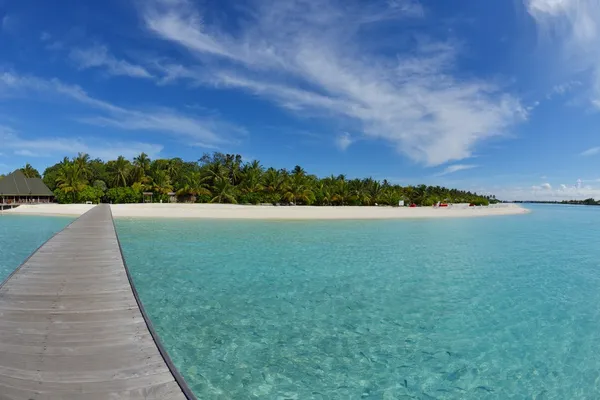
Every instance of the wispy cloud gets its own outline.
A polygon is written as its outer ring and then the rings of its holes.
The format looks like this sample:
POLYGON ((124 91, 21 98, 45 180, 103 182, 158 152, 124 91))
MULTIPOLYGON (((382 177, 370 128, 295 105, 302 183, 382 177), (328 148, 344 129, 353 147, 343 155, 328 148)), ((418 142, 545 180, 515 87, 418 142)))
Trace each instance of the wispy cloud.
POLYGON ((118 76, 118 75, 140 78, 152 78, 152 75, 142 66, 136 65, 124 60, 120 60, 111 55, 106 46, 97 45, 87 48, 79 48, 71 50, 69 57, 77 64, 80 69, 97 68, 104 68, 108 74, 118 76))
POLYGON ((362 135, 387 141, 411 159, 431 166, 470 157, 477 144, 491 137, 504 134, 513 124, 526 119, 528 111, 518 99, 490 80, 484 81, 454 77, 455 60, 459 53, 453 43, 420 40, 414 47, 400 53, 377 51, 373 33, 386 28, 390 22, 399 23, 408 18, 420 18, 426 13, 416 1, 367 2, 328 0, 257 1, 240 21, 240 32, 234 36, 214 24, 206 23, 201 14, 187 0, 150 0, 142 4, 141 15, 148 30, 158 37, 184 47, 202 63, 203 70, 199 73, 196 65, 171 64, 168 68, 168 80, 191 79, 200 84, 239 89, 265 98, 301 116, 325 117, 329 122, 333 118, 352 135, 362 135))
POLYGON ((221 120, 214 115, 202 116, 203 117, 186 115, 168 108, 157 108, 149 110, 141 110, 122 107, 93 97, 87 93, 79 86, 66 84, 56 79, 48 80, 30 76, 23 76, 8 72, 0 73, 0 96, 34 95, 38 98, 46 97, 50 100, 57 96, 78 102, 99 111, 101 115, 77 117, 78 121, 95 125, 116 127, 121 129, 163 132, 167 133, 188 145, 212 148, 221 145, 234 143, 241 136, 246 134, 246 130, 242 127, 221 120))
POLYGON ((15 150, 14 153, 16 155, 27 157, 39 157, 40 155, 31 151, 27 149, 21 149, 19 150, 15 150))
POLYGON ((592 147, 582 152, 580 155, 585 156, 591 156, 600 154, 600 147, 592 147))
MULTIPOLYGON (((579 77, 583 75, 591 84, 584 83, 592 104, 600 109, 600 3, 596 0, 523 0, 527 10, 537 24, 540 40, 553 52, 558 59, 546 64, 557 66, 562 69, 561 73, 579 77)), ((572 89, 573 85, 559 85, 553 90, 560 94, 572 89)))
POLYGON ((61 137, 59 136, 40 139, 38 138, 25 138, 9 127, 0 126, 0 139, 3 143, 4 149, 12 151, 14 155, 24 157, 24 159, 35 157, 54 157, 71 156, 81 152, 86 152, 96 159, 96 157, 107 160, 116 158, 120 155, 130 159, 143 152, 147 153, 151 158, 159 155, 163 148, 163 145, 131 141, 120 141, 108 142, 100 138, 61 137))
POLYGON ((459 171, 471 169, 477 167, 477 165, 467 164, 457 164, 446 167, 442 172, 436 175, 438 176, 442 176, 454 173, 459 171))

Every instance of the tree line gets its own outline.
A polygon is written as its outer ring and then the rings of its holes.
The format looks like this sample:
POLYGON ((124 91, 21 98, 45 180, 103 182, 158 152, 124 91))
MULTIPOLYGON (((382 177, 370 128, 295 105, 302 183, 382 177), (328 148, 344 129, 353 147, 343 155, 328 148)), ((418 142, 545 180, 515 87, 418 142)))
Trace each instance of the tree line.
MULTIPOLYGON (((173 195, 181 202, 251 204, 333 205, 397 205, 402 200, 407 204, 430 206, 438 202, 484 204, 497 201, 494 196, 485 196, 475 193, 437 186, 403 186, 392 184, 386 180, 380 181, 371 178, 359 179, 349 179, 343 175, 320 178, 307 172, 299 165, 290 170, 263 167, 259 161, 244 162, 240 155, 216 153, 203 155, 198 161, 185 161, 179 158, 151 160, 146 153, 142 153, 131 161, 120 155, 117 159, 105 162, 100 159, 91 159, 88 154, 82 153, 71 159, 66 157, 60 162, 47 168, 43 174, 43 181, 55 194, 57 201, 61 203, 101 202, 124 203, 139 203, 150 198, 143 193, 152 193, 152 202, 168 202, 173 195)), ((27 177, 39 177, 40 173, 28 164, 21 169, 27 177)))

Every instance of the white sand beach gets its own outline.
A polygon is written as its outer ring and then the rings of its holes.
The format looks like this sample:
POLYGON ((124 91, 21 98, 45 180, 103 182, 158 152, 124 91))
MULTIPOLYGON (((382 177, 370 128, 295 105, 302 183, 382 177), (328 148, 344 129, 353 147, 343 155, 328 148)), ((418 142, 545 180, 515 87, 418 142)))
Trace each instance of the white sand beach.
MULTIPOLYGON (((111 205, 112 213, 115 218, 127 217, 170 218, 240 219, 283 220, 326 220, 349 219, 386 219, 476 217, 504 215, 524 214, 530 211, 515 204, 502 204, 485 207, 477 207, 451 206, 447 208, 419 207, 415 208, 380 207, 333 206, 329 207, 297 206, 265 206, 214 204, 123 204, 111 205)), ((67 216, 78 216, 90 209, 94 205, 75 204, 69 205, 47 204, 38 205, 23 205, 11 210, 5 210, 4 214, 21 214, 67 216)))

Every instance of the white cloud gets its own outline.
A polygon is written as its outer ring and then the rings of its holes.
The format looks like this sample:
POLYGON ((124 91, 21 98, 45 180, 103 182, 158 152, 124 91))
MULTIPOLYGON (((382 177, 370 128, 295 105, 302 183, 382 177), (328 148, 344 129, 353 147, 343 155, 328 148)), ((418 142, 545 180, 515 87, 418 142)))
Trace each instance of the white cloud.
POLYGON ((547 61, 546 65, 558 66, 563 70, 559 72, 569 76, 579 76, 583 74, 591 83, 579 82, 563 85, 559 85, 554 88, 555 93, 562 94, 580 84, 589 87, 589 97, 593 105, 600 108, 600 3, 596 0, 523 0, 527 10, 536 22, 542 43, 547 44, 550 51, 555 53, 559 60, 547 61))
POLYGON ((336 137, 335 142, 336 146, 342 151, 345 151, 354 141, 350 134, 346 132, 340 134, 336 137))
POLYGON ((187 1, 168 1, 160 0, 152 2, 152 7, 145 8, 145 20, 147 27, 151 30, 167 39, 176 41, 191 49, 204 53, 212 54, 228 58, 236 59, 240 56, 228 51, 225 46, 202 29, 202 20, 187 1), (177 13, 173 10, 177 6, 177 13))
POLYGON ((500 199, 505 200, 518 200, 525 201, 529 200, 536 201, 551 201, 574 200, 580 200, 590 198, 600 199, 600 187, 588 185, 583 185, 579 179, 575 184, 559 184, 556 188, 548 183, 532 186, 528 188, 520 187, 495 188, 492 190, 479 190, 477 191, 493 193, 500 199))
POLYGON ((199 59, 204 69, 200 72, 193 66, 169 65, 169 80, 187 78, 203 84, 240 89, 268 99, 301 116, 315 116, 333 120, 354 135, 363 135, 392 143, 398 150, 415 161, 431 166, 470 157, 477 144, 491 137, 503 134, 514 124, 525 119, 528 111, 519 100, 488 80, 457 78, 453 76, 457 48, 451 43, 438 43, 421 40, 414 48, 398 53, 396 49, 387 56, 377 49, 378 43, 372 36, 392 20, 399 25, 407 18, 419 18, 424 12, 419 3, 412 1, 370 2, 327 0, 257 1, 249 14, 240 20, 240 32, 234 37, 217 26, 205 23, 197 10, 187 0, 152 0, 144 3, 141 13, 146 26, 154 35, 183 47, 199 59))
POLYGON ((600 154, 600 147, 592 147, 582 152, 580 155, 585 156, 591 156, 595 155, 600 154))
POLYGON ((564 83, 556 85, 552 88, 552 94, 562 95, 569 92, 578 87, 581 86, 581 82, 577 81, 569 81, 564 83))
POLYGON ((446 167, 442 172, 436 175, 438 176, 442 176, 446 175, 460 171, 475 168, 477 167, 477 165, 467 164, 457 164, 446 167))
POLYGON ((71 59, 77 64, 80 69, 97 68, 105 68, 110 75, 120 76, 118 75, 140 78, 152 78, 152 75, 142 66, 132 64, 126 61, 117 59, 109 53, 106 46, 98 45, 84 49, 80 48, 72 50, 69 55, 71 59))
POLYGON ((41 41, 45 42, 49 41, 52 37, 49 33, 44 31, 44 32, 41 33, 40 38, 41 41))
POLYGON ((210 148, 234 142, 240 136, 246 134, 246 130, 234 124, 225 122, 214 116, 191 116, 166 108, 161 108, 149 110, 140 110, 121 107, 102 100, 97 99, 89 95, 79 86, 66 84, 56 79, 47 80, 29 76, 22 76, 12 73, 0 72, 0 96, 11 96, 28 95, 43 99, 44 95, 52 100, 57 96, 84 104, 101 112, 101 116, 77 117, 78 121, 95 125, 116 127, 120 129, 165 132, 178 139, 188 145, 210 148))
POLYGON ((147 153, 151 158, 159 155, 163 148, 163 145, 131 141, 107 141, 100 138, 60 137, 52 137, 40 139, 35 139, 25 138, 18 134, 12 129, 5 127, 0 127, 0 140, 2 141, 4 148, 13 150, 14 154, 25 158, 38 157, 54 157, 73 156, 80 152, 88 153, 93 158, 97 157, 105 160, 117 158, 120 155, 130 159, 138 155, 142 152, 147 153))
POLYGON ((32 152, 32 151, 25 149, 21 149, 19 150, 15 150, 14 153, 16 155, 28 157, 38 157, 41 155, 32 152))

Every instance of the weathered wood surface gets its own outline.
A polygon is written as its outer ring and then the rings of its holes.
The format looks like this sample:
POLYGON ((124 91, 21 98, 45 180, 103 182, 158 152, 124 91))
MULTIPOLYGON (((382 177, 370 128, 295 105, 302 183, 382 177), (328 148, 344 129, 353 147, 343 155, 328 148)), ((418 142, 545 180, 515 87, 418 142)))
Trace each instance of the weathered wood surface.
POLYGON ((186 399, 184 392, 171 371, 160 351, 139 308, 127 275, 109 207, 101 204, 86 213, 39 248, 0 288, 0 400, 91 399, 186 399))

